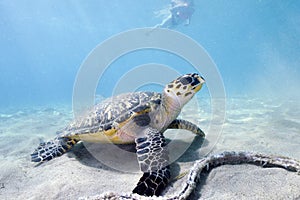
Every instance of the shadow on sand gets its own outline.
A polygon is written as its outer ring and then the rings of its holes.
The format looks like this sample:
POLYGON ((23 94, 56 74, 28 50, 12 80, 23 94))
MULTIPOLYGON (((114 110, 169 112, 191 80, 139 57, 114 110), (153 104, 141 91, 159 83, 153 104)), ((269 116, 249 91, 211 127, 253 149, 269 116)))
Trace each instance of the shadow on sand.
MULTIPOLYGON (((95 168, 113 171, 130 172, 135 173, 140 172, 135 152, 136 152, 134 144, 119 145, 111 144, 89 143, 78 143, 67 156, 71 157, 75 157, 78 161, 84 165, 95 168)), ((192 162, 201 158, 197 150, 199 150, 203 144, 204 140, 202 137, 195 136, 191 144, 186 143, 185 141, 179 140, 172 140, 172 147, 168 150, 171 155, 174 148, 184 146, 188 147, 186 151, 174 162, 171 164, 172 174, 174 176, 178 176, 180 172, 180 167, 177 162, 192 162)), ((167 143, 170 143, 170 140, 167 140, 167 143)), ((172 157, 172 155, 169 156, 172 157)))

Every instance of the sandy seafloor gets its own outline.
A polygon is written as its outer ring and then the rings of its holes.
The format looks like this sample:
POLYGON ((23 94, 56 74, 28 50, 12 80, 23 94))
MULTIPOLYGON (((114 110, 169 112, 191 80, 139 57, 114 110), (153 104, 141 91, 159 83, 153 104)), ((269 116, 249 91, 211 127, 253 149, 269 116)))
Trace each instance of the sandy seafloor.
MULTIPOLYGON (((98 144, 91 145, 87 148, 81 143, 72 151, 60 157, 38 166, 30 161, 30 154, 41 141, 53 138, 58 130, 68 124, 72 118, 71 105, 50 105, 43 107, 5 108, 0 110, 0 199, 77 199, 83 196, 91 196, 110 191, 128 193, 134 188, 141 175, 137 170, 137 164, 134 154, 127 151, 129 156, 119 163, 114 166, 114 161, 119 160, 120 151, 115 152, 115 146, 98 144), (100 152, 100 158, 96 159, 92 156, 96 152, 100 152), (123 171, 112 169, 118 168, 123 171)), ((226 100, 226 117, 222 134, 211 153, 219 153, 223 151, 237 151, 241 150, 275 154, 292 157, 300 160, 300 103, 296 101, 264 100, 258 99, 236 98, 226 100)), ((226 165, 214 169, 209 173, 202 175, 197 187, 190 199, 300 199, 300 177, 296 173, 277 168, 264 168, 252 165, 226 165)), ((210 116, 209 100, 202 100, 199 104, 200 110, 196 111, 194 105, 187 105, 184 109, 183 117, 198 124, 205 132, 209 128, 210 116)), ((200 149, 200 140, 196 138, 187 152, 171 165, 172 176, 176 177, 179 173, 187 171, 193 164, 195 160, 201 158, 200 149)), ((186 176, 178 180, 173 181, 165 191, 165 195, 175 194, 186 180, 186 176)), ((195 137, 186 131, 181 131, 181 136, 191 139, 195 137)), ((177 139, 174 144, 179 146, 185 143, 177 139)), ((172 131, 168 131, 165 136, 172 137, 172 131)), ((209 145, 215 141, 207 141, 209 145)))

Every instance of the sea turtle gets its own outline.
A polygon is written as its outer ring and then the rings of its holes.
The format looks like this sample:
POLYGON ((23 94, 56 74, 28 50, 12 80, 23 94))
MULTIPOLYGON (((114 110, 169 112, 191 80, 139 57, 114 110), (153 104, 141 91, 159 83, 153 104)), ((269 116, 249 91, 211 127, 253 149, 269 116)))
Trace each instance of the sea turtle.
POLYGON ((40 144, 31 155, 31 161, 36 162, 43 162, 62 155, 73 147, 78 141, 101 142, 111 142, 117 144, 132 143, 136 143, 136 153, 140 168, 143 174, 133 192, 142 195, 148 196, 159 195, 166 186, 170 178, 170 173, 165 139, 163 134, 166 129, 186 129, 202 137, 206 136, 201 129, 191 122, 181 119, 177 119, 183 106, 200 90, 205 81, 202 77, 195 73, 181 76, 166 85, 162 93, 150 92, 137 92, 122 94, 108 99, 95 105, 87 114, 80 118, 76 119, 65 128, 57 132, 58 135, 52 140, 40 144))

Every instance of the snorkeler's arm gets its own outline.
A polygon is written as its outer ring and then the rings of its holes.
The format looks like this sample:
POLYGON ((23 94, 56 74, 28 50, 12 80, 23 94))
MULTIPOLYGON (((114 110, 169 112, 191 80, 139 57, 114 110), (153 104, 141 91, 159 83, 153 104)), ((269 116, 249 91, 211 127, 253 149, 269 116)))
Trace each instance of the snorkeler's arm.
POLYGON ((165 19, 162 21, 163 22, 155 26, 155 28, 167 28, 171 27, 172 23, 172 15, 169 16, 165 19))

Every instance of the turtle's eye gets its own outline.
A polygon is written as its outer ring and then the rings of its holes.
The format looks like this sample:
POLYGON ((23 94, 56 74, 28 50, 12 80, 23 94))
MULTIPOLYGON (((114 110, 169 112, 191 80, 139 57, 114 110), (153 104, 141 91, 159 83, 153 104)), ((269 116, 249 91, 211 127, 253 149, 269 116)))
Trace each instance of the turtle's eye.
POLYGON ((194 86, 199 84, 200 83, 198 79, 194 79, 194 82, 190 85, 194 86))
POLYGON ((180 79, 180 82, 184 85, 190 84, 192 82, 192 78, 190 77, 184 77, 180 79))

